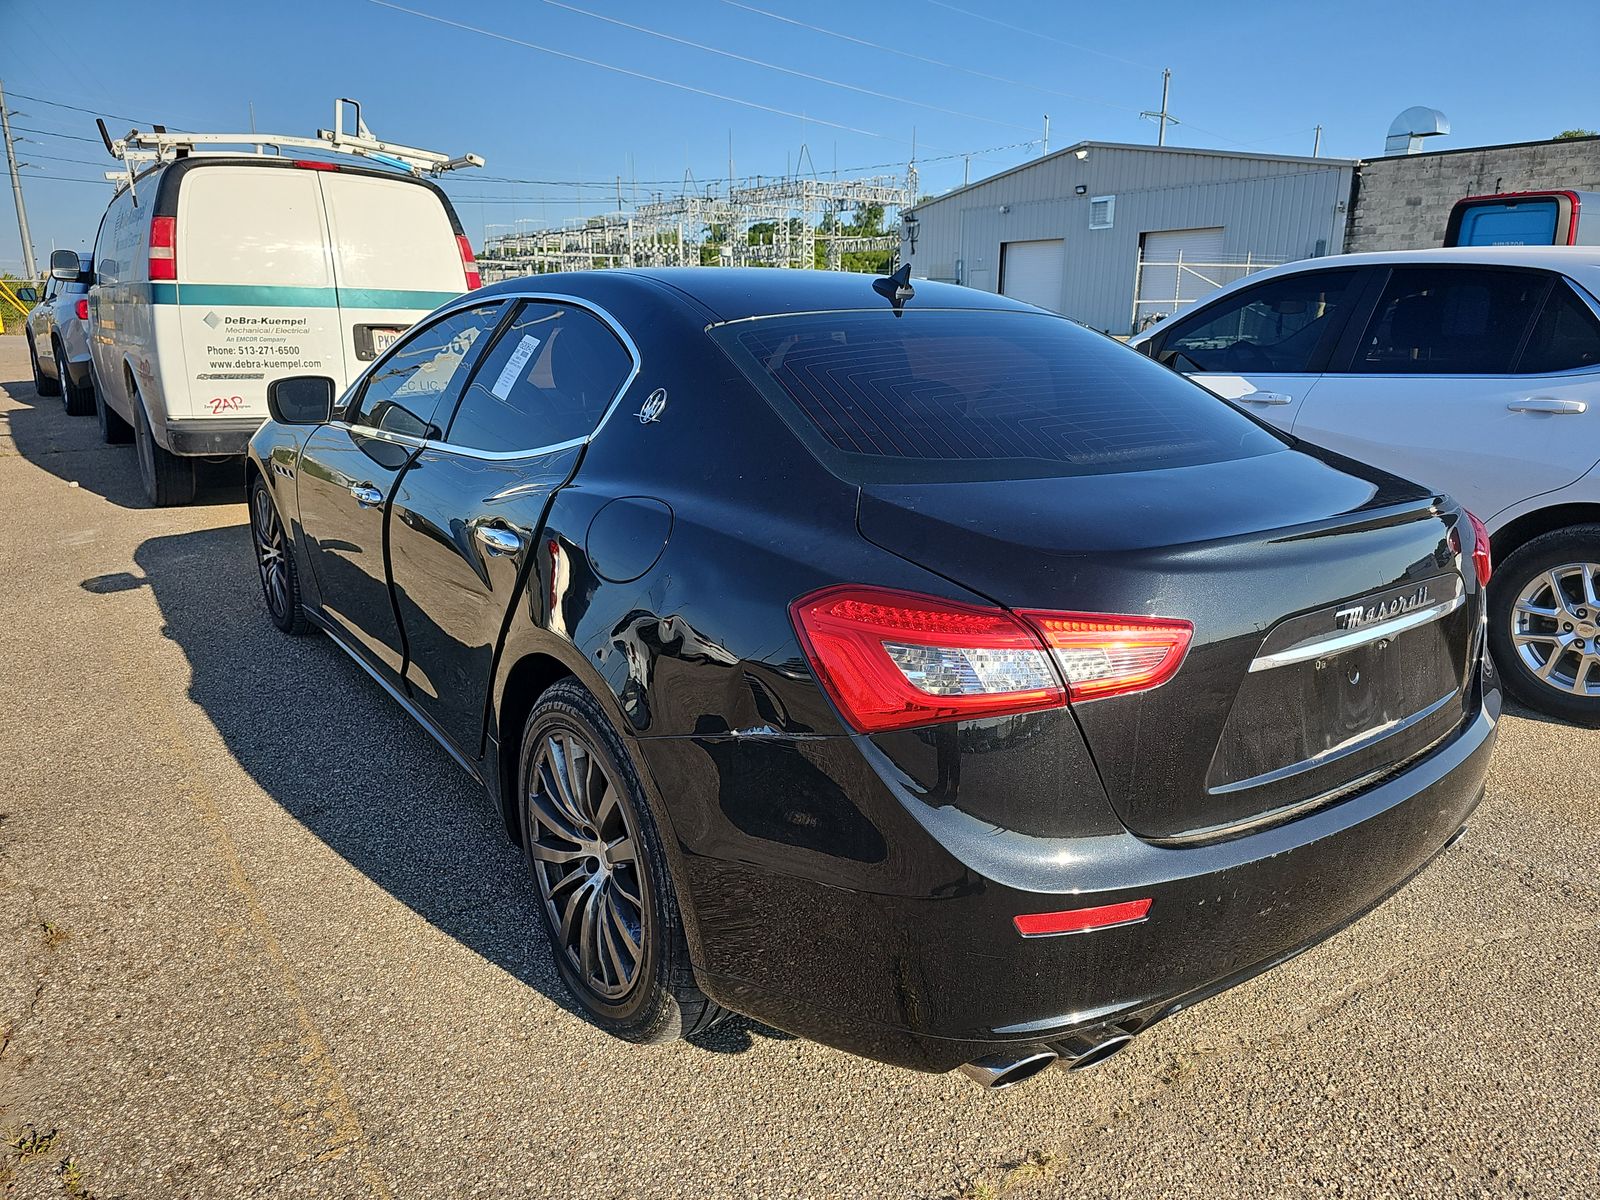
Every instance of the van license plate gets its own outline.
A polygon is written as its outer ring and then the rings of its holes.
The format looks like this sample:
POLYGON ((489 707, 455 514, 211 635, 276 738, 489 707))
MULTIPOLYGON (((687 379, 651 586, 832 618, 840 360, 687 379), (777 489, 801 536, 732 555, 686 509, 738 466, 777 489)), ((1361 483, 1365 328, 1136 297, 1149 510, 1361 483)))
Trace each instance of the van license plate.
POLYGON ((371 346, 375 357, 387 351, 391 345, 395 342, 403 331, 398 328, 383 328, 373 327, 371 331, 371 346))
POLYGON ((357 359, 361 361, 371 361, 387 351, 405 331, 406 327, 400 326, 357 324, 353 330, 354 346, 357 359))

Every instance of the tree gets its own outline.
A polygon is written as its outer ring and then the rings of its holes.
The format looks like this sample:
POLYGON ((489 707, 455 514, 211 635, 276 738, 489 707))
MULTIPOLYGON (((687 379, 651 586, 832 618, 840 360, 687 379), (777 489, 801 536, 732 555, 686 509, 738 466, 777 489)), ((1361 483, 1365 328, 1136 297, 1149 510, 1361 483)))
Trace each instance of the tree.
POLYGON ((1556 135, 1554 140, 1567 140, 1600 136, 1600 131, 1582 128, 1573 128, 1562 131, 1556 135))

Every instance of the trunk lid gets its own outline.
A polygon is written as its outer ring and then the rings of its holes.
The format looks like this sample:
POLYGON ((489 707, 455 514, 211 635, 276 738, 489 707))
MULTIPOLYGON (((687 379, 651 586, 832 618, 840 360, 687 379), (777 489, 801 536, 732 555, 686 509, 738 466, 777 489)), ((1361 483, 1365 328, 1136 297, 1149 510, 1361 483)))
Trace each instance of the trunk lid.
POLYGON ((999 481, 863 484, 858 523, 865 538, 1008 607, 1145 615, 1189 619, 1196 630, 1187 658, 1174 677, 1157 689, 1074 704, 1075 712, 1117 814, 1132 832, 1158 841, 1218 837, 1296 814, 1349 794, 1448 736, 1464 719, 1478 634, 1479 592, 1469 592, 1450 535, 1458 513, 1423 488, 1331 457, 1286 450, 1227 462, 1131 473, 999 481))

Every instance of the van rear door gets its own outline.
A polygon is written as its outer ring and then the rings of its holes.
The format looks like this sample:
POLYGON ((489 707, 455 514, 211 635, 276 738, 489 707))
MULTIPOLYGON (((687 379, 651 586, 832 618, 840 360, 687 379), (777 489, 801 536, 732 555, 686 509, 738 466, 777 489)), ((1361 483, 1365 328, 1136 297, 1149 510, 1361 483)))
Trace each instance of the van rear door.
POLYGON ((332 239, 332 254, 338 295, 341 351, 351 380, 390 345, 401 332, 429 312, 465 291, 467 283, 455 222, 442 197, 432 186, 409 178, 343 170, 319 171, 332 239))
POLYGON ((185 358, 181 375, 162 348, 162 382, 168 417, 267 417, 266 391, 269 380, 291 374, 328 374, 342 383, 349 377, 339 346, 340 331, 327 224, 316 172, 251 165, 203 165, 185 173, 179 188, 176 215, 177 282, 151 285, 157 317, 174 305, 185 358))

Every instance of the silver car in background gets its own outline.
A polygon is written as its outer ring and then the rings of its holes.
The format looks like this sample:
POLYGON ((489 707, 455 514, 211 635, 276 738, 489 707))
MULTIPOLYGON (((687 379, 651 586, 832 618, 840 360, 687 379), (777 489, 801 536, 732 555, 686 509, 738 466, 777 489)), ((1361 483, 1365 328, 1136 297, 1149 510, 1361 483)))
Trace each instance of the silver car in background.
POLYGON ((26 317, 26 332, 35 387, 40 396, 62 396, 67 414, 77 416, 92 415, 96 410, 87 329, 88 290, 93 281, 91 265, 74 250, 56 250, 51 257, 51 270, 42 297, 26 317))

